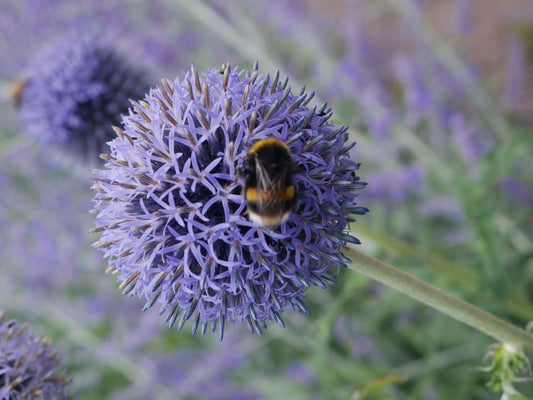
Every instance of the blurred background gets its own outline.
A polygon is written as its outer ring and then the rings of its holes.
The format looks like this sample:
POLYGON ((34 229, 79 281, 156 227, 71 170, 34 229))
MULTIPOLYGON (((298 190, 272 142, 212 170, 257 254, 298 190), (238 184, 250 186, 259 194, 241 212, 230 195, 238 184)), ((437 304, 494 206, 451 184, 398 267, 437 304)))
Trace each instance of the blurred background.
MULTIPOLYGON (((187 330, 168 329, 155 308, 142 313, 143 301, 122 295, 114 276, 105 274, 106 262, 91 245, 99 236, 88 232, 93 226, 91 169, 100 166, 94 145, 84 150, 58 139, 66 122, 84 133, 86 118, 68 119, 79 86, 60 80, 64 77, 81 76, 103 58, 97 53, 83 54, 83 35, 94 35, 118 58, 105 58, 102 76, 119 70, 117 91, 155 85, 164 77, 172 79, 194 64, 199 71, 226 63, 248 69, 258 60, 260 72, 287 75, 294 92, 316 91, 315 104, 326 102, 334 109, 333 122, 348 125, 356 146, 351 156, 363 164, 359 174, 369 184, 358 200, 371 211, 351 226, 352 233, 363 241, 359 248, 523 328, 533 317, 533 91, 533 3, 529 0, 492 1, 474 0, 273 0, 269 1, 105 0, 3 0, 0 5, 0 76, 3 95, 0 111, 0 307, 12 318, 31 321, 34 330, 52 338, 72 381, 72 393, 79 399, 501 399, 485 386, 491 376, 478 369, 492 339, 351 271, 340 271, 337 287, 310 289, 306 301, 312 312, 310 317, 287 311, 285 329, 271 325, 261 338, 250 334, 245 326, 228 327, 222 344, 212 334, 192 336, 187 330), (36 100, 52 97, 58 106, 45 110, 36 100), (79 60, 79 68, 70 74, 71 59, 79 60), (130 71, 142 71, 142 78, 130 71)), ((528 398, 533 395, 532 382, 516 386, 528 398)), ((94 109, 105 116, 109 110, 104 102, 94 109)), ((108 121, 90 114, 94 124, 108 121)))

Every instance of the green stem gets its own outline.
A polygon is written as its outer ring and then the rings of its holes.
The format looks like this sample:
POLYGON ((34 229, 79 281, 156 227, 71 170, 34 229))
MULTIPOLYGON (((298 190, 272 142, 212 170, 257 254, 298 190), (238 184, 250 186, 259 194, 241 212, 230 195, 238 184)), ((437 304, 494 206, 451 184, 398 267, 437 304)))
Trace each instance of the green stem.
POLYGON ((352 261, 349 268, 399 291, 484 333, 503 343, 527 349, 533 352, 533 334, 515 326, 487 312, 472 305, 394 267, 374 258, 361 253, 349 245, 345 249, 345 253, 352 261))
POLYGON ((406 256, 414 257, 421 262, 426 264, 429 268, 435 271, 440 276, 444 276, 454 284, 459 286, 467 290, 472 291, 476 288, 476 274, 471 271, 467 270, 456 265, 450 261, 432 252, 416 246, 409 242, 375 229, 371 226, 363 223, 357 220, 357 232, 352 234, 365 242, 365 243, 372 242, 376 244, 381 248, 386 249, 387 251, 406 256))

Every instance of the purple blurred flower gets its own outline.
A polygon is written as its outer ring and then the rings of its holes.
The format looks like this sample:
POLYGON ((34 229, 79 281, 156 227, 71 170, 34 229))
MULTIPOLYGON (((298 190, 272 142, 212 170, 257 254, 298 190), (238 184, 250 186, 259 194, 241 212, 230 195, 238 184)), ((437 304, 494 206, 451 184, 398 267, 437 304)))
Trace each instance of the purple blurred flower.
MULTIPOLYGON (((235 338, 220 346, 208 349, 190 351, 182 350, 178 356, 183 361, 179 364, 185 366, 182 370, 183 382, 175 382, 175 389, 178 398, 187 398, 192 397, 200 399, 226 400, 251 400, 261 398, 258 394, 249 389, 239 388, 233 378, 234 373, 246 363, 246 357, 242 355, 242 339, 235 338)), ((176 363, 175 357, 168 359, 170 369, 176 363)))
POLYGON ((59 356, 49 348, 50 340, 33 334, 27 330, 27 324, 18 324, 15 320, 3 321, 4 313, 0 310, 0 399, 14 400, 34 398, 53 399, 68 399, 68 380, 59 374, 60 367, 59 362, 59 356))
POLYGON ((343 314, 338 317, 334 325, 334 337, 346 347, 350 349, 350 353, 352 357, 360 362, 364 360, 371 360, 376 361, 381 360, 383 356, 379 350, 379 346, 372 337, 361 332, 360 325, 356 318, 343 314))
POLYGON ((22 79, 23 85, 20 97, 19 111, 28 133, 42 142, 71 148, 85 156, 95 155, 104 150, 106 143, 114 137, 111 125, 119 123, 122 113, 127 112, 129 105, 129 98, 141 98, 149 86, 146 78, 142 72, 131 67, 104 42, 92 36, 74 34, 67 38, 56 41, 42 51, 26 71, 22 79))
POLYGON ((502 190, 514 200, 518 203, 525 206, 530 206, 533 202, 533 188, 531 187, 525 182, 518 179, 509 177, 504 179, 500 182, 500 186, 502 190))
POLYGON ((456 197, 448 195, 448 196, 433 197, 424 202, 420 210, 422 216, 427 219, 436 219, 434 218, 444 219, 459 223, 464 223, 465 219, 466 218, 459 202, 456 197))
POLYGON ((464 35, 471 34, 474 30, 473 12, 474 6, 473 8, 472 0, 454 0, 452 7, 452 15, 450 21, 450 30, 454 33, 460 35, 464 35))
POLYGON ((424 168, 419 165, 409 165, 390 172, 377 172, 371 173, 369 179, 372 183, 364 192, 365 198, 374 199, 392 204, 396 204, 404 202, 409 198, 423 192, 425 187, 425 175, 424 168))
POLYGON ((435 100, 430 87, 427 86, 423 75, 419 69, 417 64, 406 54, 401 53, 395 56, 392 63, 393 70, 398 81, 402 89, 402 105, 405 110, 405 121, 408 126, 412 128, 417 128, 428 115, 435 106, 435 100))
POLYGON ((335 274, 329 270, 345 266, 347 261, 340 250, 348 242, 358 243, 357 239, 344 232, 351 220, 350 214, 365 214, 367 209, 356 205, 354 191, 365 186, 354 173, 360 166, 346 155, 355 143, 348 143, 347 127, 330 124, 331 109, 309 109, 306 105, 312 96, 305 94, 293 95, 285 80, 251 71, 231 71, 227 66, 223 72, 217 69, 209 70, 201 80, 194 69, 180 81, 163 81, 162 88, 152 89, 142 102, 134 103, 135 111, 124 117, 122 130, 117 128, 118 137, 110 143, 111 151, 104 170, 98 171, 94 186, 97 217, 95 231, 103 231, 103 236, 95 245, 109 257, 110 271, 118 272, 124 292, 148 299, 145 310, 159 300, 171 327, 179 317, 178 329, 192 317, 194 333, 200 324, 204 333, 208 324, 217 325, 222 338, 225 322, 248 322, 251 332, 261 333, 266 321, 274 320, 284 326, 280 315, 287 308, 309 312, 303 301, 304 293, 312 283, 326 289, 326 283, 335 283, 335 274), (292 179, 299 197, 295 209, 286 223, 273 230, 268 230, 248 220, 238 171, 249 147, 259 140, 273 137, 289 145, 297 169, 292 179))
POLYGON ((286 374, 290 377, 291 381, 303 386, 308 387, 316 387, 317 381, 316 376, 313 371, 309 366, 304 363, 300 361, 296 361, 287 366, 286 374))
POLYGON ((471 235, 465 223, 466 217, 460 203, 457 198, 451 195, 437 196, 434 195, 421 204, 419 209, 421 215, 425 220, 434 222, 432 225, 434 236, 439 238, 442 243, 452 246, 464 243, 471 239, 471 235))
POLYGON ((479 159, 488 152, 491 146, 489 142, 484 138, 476 125, 466 119, 465 115, 461 113, 453 113, 450 118, 449 124, 461 155, 469 167, 472 176, 476 176, 479 175, 479 159))
POLYGON ((525 87, 526 77, 528 74, 528 64, 526 52, 522 43, 517 37, 513 37, 507 41, 505 48, 505 58, 506 62, 505 73, 505 79, 502 96, 502 102, 504 107, 511 110, 520 108, 520 105, 523 101, 523 88, 525 87))

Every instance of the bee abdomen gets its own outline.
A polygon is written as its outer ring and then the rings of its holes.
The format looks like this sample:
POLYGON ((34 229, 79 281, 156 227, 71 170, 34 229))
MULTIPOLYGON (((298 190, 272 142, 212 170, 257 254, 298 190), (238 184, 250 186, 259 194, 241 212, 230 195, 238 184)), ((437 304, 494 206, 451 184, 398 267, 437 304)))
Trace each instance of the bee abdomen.
POLYGON ((270 138, 259 141, 250 148, 247 153, 244 197, 247 204, 249 219, 253 222, 268 228, 275 228, 288 218, 294 205, 296 197, 295 186, 291 183, 292 169, 292 161, 290 152, 286 144, 274 138, 270 138))

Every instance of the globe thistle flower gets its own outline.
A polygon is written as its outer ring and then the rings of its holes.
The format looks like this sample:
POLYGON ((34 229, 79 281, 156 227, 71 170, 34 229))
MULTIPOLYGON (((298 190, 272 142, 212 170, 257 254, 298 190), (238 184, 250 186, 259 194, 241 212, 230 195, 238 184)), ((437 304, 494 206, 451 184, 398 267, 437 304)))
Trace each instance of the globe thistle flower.
POLYGON ((39 53, 34 61, 27 69, 20 81, 14 84, 13 101, 17 107, 29 134, 45 144, 51 144, 70 148, 85 156, 96 155, 104 150, 105 143, 114 137, 111 125, 120 123, 121 113, 127 113, 130 98, 141 98, 149 87, 146 77, 142 72, 132 68, 103 41, 91 35, 80 35, 76 34, 54 42, 39 53))
POLYGON ((49 348, 51 340, 31 334, 27 329, 28 324, 18 324, 15 320, 3 321, 4 313, 0 310, 0 399, 12 400, 36 398, 51 399, 69 399, 67 391, 68 380, 58 374, 59 366, 59 356, 49 348))
POLYGON ((349 158, 348 152, 356 143, 349 143, 347 126, 336 126, 328 121, 333 113, 326 106, 309 108, 308 104, 313 96, 302 91, 297 95, 292 93, 287 79, 280 81, 278 72, 272 77, 258 74, 257 66, 251 71, 233 71, 226 65, 223 69, 208 70, 201 79, 194 67, 180 80, 162 82, 162 86, 151 90, 143 101, 133 102, 133 110, 123 118, 123 128, 115 128, 118 137, 110 143, 110 154, 101 156, 106 160, 105 169, 97 170, 93 188, 95 193, 96 232, 102 232, 102 238, 94 244, 109 258, 109 272, 118 273, 123 293, 146 298, 146 310, 158 301, 170 327, 178 321, 178 329, 191 318, 193 334, 200 325, 204 334, 209 324, 215 331, 217 324, 221 340, 226 320, 235 323, 247 321, 251 332, 261 334, 266 322, 273 320, 284 326, 281 314, 287 309, 309 312, 303 301, 306 289, 313 285, 323 288, 335 282, 335 271, 349 262, 341 252, 347 242, 358 243, 357 239, 345 232, 353 214, 365 214, 368 209, 355 205, 355 190, 365 186, 354 173, 360 165, 349 158), (275 229, 267 228, 249 220, 243 190, 242 169, 248 150, 260 140, 275 138, 289 147, 294 167, 292 182, 296 190, 296 203, 288 219, 275 229))

